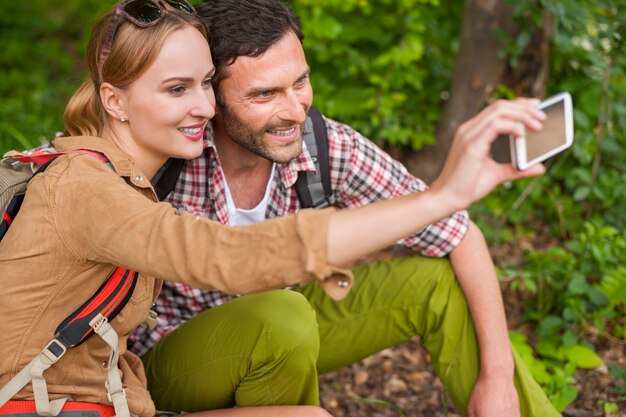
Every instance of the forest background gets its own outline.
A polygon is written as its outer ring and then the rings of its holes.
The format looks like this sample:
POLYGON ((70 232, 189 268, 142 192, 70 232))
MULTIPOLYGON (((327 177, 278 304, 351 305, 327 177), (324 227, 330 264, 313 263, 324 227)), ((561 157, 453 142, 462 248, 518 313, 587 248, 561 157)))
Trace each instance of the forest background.
MULTIPOLYGON (((622 0, 290 0, 290 4, 302 18, 317 107, 332 117, 351 124, 408 166, 410 170, 428 180, 436 177, 456 127, 494 99, 520 96, 546 97, 556 92, 569 91, 575 100, 575 142, 571 149, 549 161, 545 176, 503 185, 469 211, 485 233, 498 268, 507 307, 512 340, 553 403, 568 416, 626 415, 626 323, 624 319, 626 300, 626 57, 624 46, 626 31, 626 6, 622 0)), ((85 76, 84 53, 88 31, 97 16, 112 4, 113 0, 30 0, 28 2, 0 1, 0 152, 34 147, 63 129, 61 114, 68 99, 85 76)), ((448 406, 443 388, 418 375, 431 370, 412 350, 417 341, 322 379, 322 401, 336 415, 430 415, 454 415, 454 406, 448 406), (394 366, 410 367, 414 380, 401 380, 393 371, 394 366), (435 392, 423 402, 425 390, 435 392)))

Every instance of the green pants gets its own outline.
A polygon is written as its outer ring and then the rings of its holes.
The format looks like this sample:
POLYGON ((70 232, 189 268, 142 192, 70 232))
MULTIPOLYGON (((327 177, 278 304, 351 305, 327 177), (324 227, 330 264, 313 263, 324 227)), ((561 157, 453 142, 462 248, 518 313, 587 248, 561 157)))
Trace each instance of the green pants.
MULTIPOLYGON (((245 296, 200 314, 163 338, 144 358, 150 390, 158 409, 187 412, 239 406, 270 405, 319 404, 317 375, 358 361, 374 353, 420 335, 422 344, 430 352, 433 367, 446 386, 451 398, 459 409, 465 411, 480 368, 476 337, 465 298, 458 285, 448 259, 414 257, 377 262, 354 269, 355 286, 344 300, 336 302, 325 295, 317 282, 306 285, 297 291, 280 290, 245 296)), ((559 416, 515 351, 515 382, 520 398, 522 416, 559 416)))

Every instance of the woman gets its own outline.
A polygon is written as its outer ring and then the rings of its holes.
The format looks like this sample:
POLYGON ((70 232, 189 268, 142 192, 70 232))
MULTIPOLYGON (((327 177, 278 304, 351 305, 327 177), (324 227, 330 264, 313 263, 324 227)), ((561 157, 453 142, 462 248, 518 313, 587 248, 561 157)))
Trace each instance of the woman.
MULTIPOLYGON (((118 336, 124 401, 114 409, 118 417, 127 413, 151 417, 156 411, 147 391, 140 359, 126 351, 126 336, 143 320, 160 286, 159 277, 180 281, 199 288, 214 288, 233 293, 252 293, 318 279, 332 298, 340 298, 350 289, 350 274, 340 267, 475 202, 502 181, 541 173, 541 167, 520 174, 509 166, 497 166, 488 156, 490 145, 498 133, 522 134, 520 123, 535 129, 541 118, 533 102, 524 100, 496 105, 462 127, 466 134, 455 142, 444 171, 429 191, 382 202, 357 210, 304 211, 296 216, 267 221, 252 226, 228 228, 187 214, 178 215, 168 204, 158 203, 149 181, 169 157, 192 158, 203 152, 203 133, 214 112, 214 97, 211 85, 213 69, 205 31, 186 0, 126 0, 106 13, 94 27, 86 56, 91 75, 71 99, 64 115, 68 137, 54 141, 57 150, 70 152, 59 158, 31 183, 19 217, 0 244, 0 273, 5 287, 0 304, 0 353, 5 358, 0 365, 0 387, 4 385, 37 354, 50 339, 58 322, 84 302, 118 264, 141 272, 131 300, 111 324, 118 336), (86 149, 106 156, 109 165, 88 154, 73 151, 86 149)), ((100 338, 93 338, 71 350, 45 374, 49 397, 100 404, 112 404, 106 388, 110 349, 100 338)), ((258 408, 206 411, 206 416, 328 415, 316 407, 258 408)), ((15 396, 15 400, 32 400, 32 390, 28 387, 15 396)))

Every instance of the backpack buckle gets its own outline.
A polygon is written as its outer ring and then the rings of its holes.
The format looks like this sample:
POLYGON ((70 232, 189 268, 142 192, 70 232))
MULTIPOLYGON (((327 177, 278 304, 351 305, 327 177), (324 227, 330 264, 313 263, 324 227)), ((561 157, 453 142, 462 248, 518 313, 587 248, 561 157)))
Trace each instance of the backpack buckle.
POLYGON ((159 317, 157 312, 151 309, 149 311, 147 316, 143 323, 140 324, 140 326, 148 330, 152 331, 156 328, 159 323, 159 317))
POLYGON ((40 354, 40 359, 43 363, 47 365, 51 365, 55 363, 65 354, 67 350, 66 346, 56 339, 53 339, 42 351, 40 354))
POLYGON ((110 389, 110 385, 108 379, 105 383, 105 385, 107 393, 107 398, 111 403, 115 404, 116 400, 120 399, 121 398, 126 398, 126 388, 127 387, 123 386, 121 388, 116 391, 111 392, 110 389))
POLYGON ((89 321, 89 325, 93 328, 95 332, 99 334, 100 329, 108 323, 108 319, 100 313, 93 318, 93 319, 89 321))

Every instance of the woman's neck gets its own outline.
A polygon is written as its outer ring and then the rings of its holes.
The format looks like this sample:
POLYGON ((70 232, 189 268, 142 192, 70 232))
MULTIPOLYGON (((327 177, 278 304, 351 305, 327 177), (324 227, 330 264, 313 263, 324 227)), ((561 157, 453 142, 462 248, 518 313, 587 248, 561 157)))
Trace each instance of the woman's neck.
POLYGON ((111 142, 121 151, 128 155, 139 167, 142 173, 147 179, 151 180, 161 166, 168 160, 159 156, 150 154, 144 150, 137 146, 136 142, 132 138, 127 130, 123 128, 119 129, 108 125, 103 129, 102 138, 111 142))

